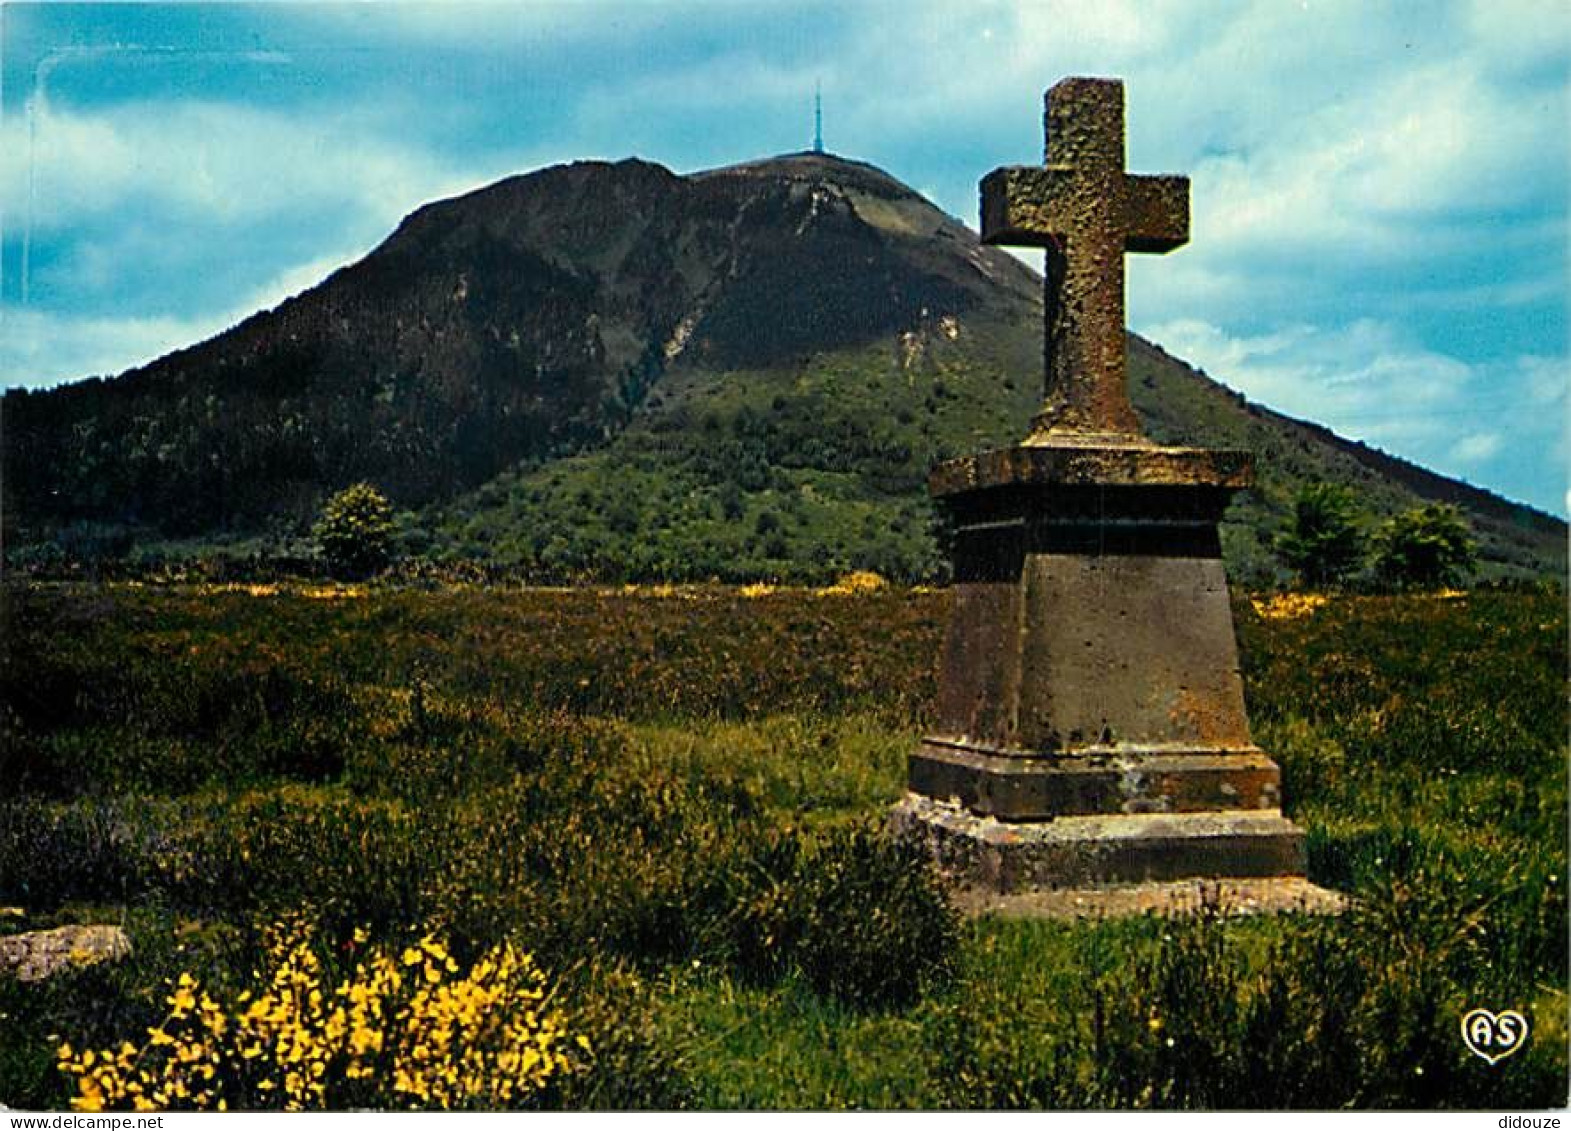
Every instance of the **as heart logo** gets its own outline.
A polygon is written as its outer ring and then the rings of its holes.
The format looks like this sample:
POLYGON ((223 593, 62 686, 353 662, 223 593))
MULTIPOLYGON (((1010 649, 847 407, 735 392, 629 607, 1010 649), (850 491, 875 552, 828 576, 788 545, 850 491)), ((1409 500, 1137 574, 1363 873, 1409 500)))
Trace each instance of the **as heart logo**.
POLYGON ((1497 1014, 1487 1009, 1477 1008, 1470 1011, 1461 1019, 1461 1031, 1464 1042, 1474 1054, 1493 1064, 1518 1051, 1526 1042, 1529 1026, 1522 1014, 1512 1009, 1497 1014))

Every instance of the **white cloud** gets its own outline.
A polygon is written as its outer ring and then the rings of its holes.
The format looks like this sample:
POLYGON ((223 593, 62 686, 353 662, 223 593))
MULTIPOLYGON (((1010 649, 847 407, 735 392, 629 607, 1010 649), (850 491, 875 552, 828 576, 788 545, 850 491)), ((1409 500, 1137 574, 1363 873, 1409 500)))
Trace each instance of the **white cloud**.
POLYGON ((1152 327, 1151 336, 1171 352, 1185 358, 1258 401, 1289 414, 1325 423, 1346 435, 1397 449, 1453 437, 1457 422, 1445 417, 1464 405, 1474 378, 1472 366, 1405 341, 1395 328, 1366 319, 1333 330, 1302 324, 1283 326, 1264 334, 1234 337, 1215 325, 1195 320, 1181 320, 1152 327))
POLYGON ((129 103, 94 112, 62 109, 39 114, 30 145, 25 119, 0 119, 0 151, 23 159, 0 161, 0 212, 9 241, 31 246, 32 257, 9 256, 6 298, 29 295, 31 317, 16 313, 5 333, 22 339, 1 345, 6 380, 52 381, 144 360, 146 347, 190 344, 170 337, 252 312, 236 296, 256 287, 248 299, 262 300, 279 286, 270 276, 305 248, 315 264, 337 265, 364 254, 416 206, 518 170, 505 156, 463 166, 387 136, 373 115, 342 107, 336 115, 288 115, 224 102, 129 103), (33 329, 56 321, 78 330, 37 339, 33 329), (118 327, 124 328, 126 347, 104 350, 118 327), (126 312, 109 315, 110 302, 126 312), (143 293, 128 290, 132 277, 143 293), (182 313, 166 317, 175 302, 182 313))
POLYGON ((428 154, 358 125, 351 116, 332 119, 282 114, 223 102, 128 103, 95 113, 56 109, 39 114, 30 134, 25 119, 11 118, 0 129, 0 146, 18 159, 7 161, 0 177, 0 203, 13 229, 30 222, 34 233, 62 231, 131 206, 140 214, 159 209, 199 222, 234 223, 309 212, 326 204, 346 204, 384 218, 402 214, 413 203, 470 183, 428 154))
POLYGON ((12 307, 0 312, 0 387, 44 387, 79 377, 113 374, 214 333, 220 328, 199 320, 159 317, 91 317, 12 307))
POLYGON ((1525 70, 1558 64, 1562 70, 1571 46, 1571 8, 1561 0, 1468 0, 1464 7, 1464 21, 1469 42, 1497 68, 1503 70, 1525 70))
POLYGON ((356 256, 348 251, 343 256, 328 256, 293 266, 222 311, 185 317, 96 316, 10 306, 0 307, 0 387, 43 387, 87 376, 111 376, 215 336, 253 314, 271 308, 318 283, 356 256))
POLYGON ((1261 137, 1198 159, 1192 168, 1192 243, 1159 267, 1131 267, 1132 307, 1152 322, 1187 317, 1223 322, 1245 316, 1259 324, 1346 311, 1355 304, 1379 303, 1379 317, 1401 317, 1401 309, 1471 308, 1550 301, 1566 292, 1565 261, 1551 250, 1566 244, 1564 188, 1571 150, 1565 136, 1564 87, 1559 110, 1524 108, 1522 91, 1503 88, 1466 56, 1440 63, 1389 68, 1333 101, 1307 99, 1301 111, 1282 116, 1274 133, 1261 137))
POLYGON ((1571 388, 1571 366, 1566 357, 1525 356, 1514 362, 1515 373, 1507 378, 1513 388, 1521 390, 1525 404, 1534 409, 1557 405, 1567 408, 1568 392, 1571 388))
MULTIPOLYGON (((1530 356, 1514 359, 1500 376, 1499 383, 1504 395, 1515 399, 1519 419, 1528 421, 1534 431, 1544 437, 1546 442, 1519 453, 1519 458, 1534 460, 1541 468, 1541 479, 1548 484, 1564 484, 1571 475, 1571 358, 1563 355, 1557 358, 1530 356)), ((1546 496, 1539 504, 1547 507, 1552 504, 1546 496)))
POLYGON ((1151 327, 1149 337, 1255 401, 1412 460, 1444 474, 1461 475, 1545 507, 1557 506, 1565 475, 1567 359, 1525 356, 1494 364, 1472 364, 1419 345, 1394 326, 1366 318, 1337 328, 1285 324, 1264 333, 1237 335, 1201 320, 1177 320, 1151 327))
POLYGON ((1492 431, 1470 433, 1458 440, 1451 450, 1451 458, 1455 463, 1465 466, 1479 465, 1489 460, 1501 450, 1504 440, 1500 433, 1492 431))
POLYGON ((1540 195, 1565 152, 1545 143, 1540 122, 1517 111, 1510 98, 1488 84, 1463 61, 1397 74, 1358 97, 1294 117, 1274 141, 1254 150, 1206 159, 1194 169, 1196 232, 1208 256, 1255 256, 1266 250, 1279 259, 1329 249, 1360 261, 1389 261, 1416 253, 1431 256, 1462 253, 1484 246, 1494 235, 1502 219, 1540 195), (1471 221, 1447 226, 1447 214, 1471 221))

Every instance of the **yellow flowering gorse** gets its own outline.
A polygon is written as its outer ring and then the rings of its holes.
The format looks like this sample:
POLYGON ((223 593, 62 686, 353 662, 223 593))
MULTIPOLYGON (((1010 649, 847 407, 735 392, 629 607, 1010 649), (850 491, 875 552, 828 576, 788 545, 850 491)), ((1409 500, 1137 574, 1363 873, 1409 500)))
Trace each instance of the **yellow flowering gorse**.
POLYGON ((837 580, 835 584, 819 590, 820 594, 828 596, 860 596, 880 592, 888 588, 888 582, 880 574, 870 571, 856 571, 844 575, 837 580))
POLYGON ((1329 603, 1329 598, 1323 594, 1305 593, 1281 593, 1266 599, 1254 598, 1251 602, 1257 614, 1268 620, 1279 620, 1296 619, 1308 616, 1329 603))
MULTIPOLYGON (((562 1017, 546 1003, 543 978, 529 956, 508 944, 490 949, 464 974, 440 940, 428 935, 396 957, 379 948, 369 951, 340 983, 330 986, 307 930, 294 923, 275 930, 268 949, 275 965, 259 994, 241 993, 229 1014, 188 974, 181 974, 166 1001, 171 1011, 140 1049, 128 1042, 115 1051, 59 1049, 58 1066, 77 1081, 73 1107, 81 1111, 260 1108, 292 1111, 353 1108, 501 1108, 517 1105, 573 1065, 562 1017)), ((358 930, 353 943, 363 948, 368 936, 358 930)))

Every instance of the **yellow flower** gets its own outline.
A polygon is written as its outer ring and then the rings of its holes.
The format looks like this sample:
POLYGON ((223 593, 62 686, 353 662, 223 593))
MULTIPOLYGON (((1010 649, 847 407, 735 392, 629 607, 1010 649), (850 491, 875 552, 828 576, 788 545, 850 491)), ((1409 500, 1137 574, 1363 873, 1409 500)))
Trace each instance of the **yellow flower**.
POLYGON ((1329 598, 1321 594, 1309 594, 1283 593, 1264 600, 1255 597, 1251 602, 1257 614, 1263 618, 1276 620, 1301 618, 1312 614, 1319 609, 1329 603, 1329 598))
MULTIPOLYGON (((441 940, 430 934, 395 955, 371 948, 349 978, 334 983, 324 972, 301 923, 285 922, 268 933, 271 973, 253 975, 265 989, 238 994, 231 1010, 203 991, 190 973, 179 976, 167 1000, 174 1009, 163 1025, 150 1028, 144 1046, 123 1042, 117 1052, 74 1049, 61 1043, 56 1054, 58 1068, 76 1081, 74 1108, 95 1111, 107 1108, 224 1107, 240 1087, 252 1106, 277 1106, 280 1092, 287 1110, 333 1107, 337 1088, 350 1081, 377 1106, 503 1106, 525 1097, 571 1065, 562 1048, 568 1039, 559 1014, 543 1008, 544 982, 529 956, 505 944, 486 953, 465 974, 441 940), (420 967, 420 976, 407 989, 401 968, 420 967), (189 1024, 172 1025, 197 1010, 189 1024)), ((369 945, 369 934, 360 928, 353 937, 369 945)))

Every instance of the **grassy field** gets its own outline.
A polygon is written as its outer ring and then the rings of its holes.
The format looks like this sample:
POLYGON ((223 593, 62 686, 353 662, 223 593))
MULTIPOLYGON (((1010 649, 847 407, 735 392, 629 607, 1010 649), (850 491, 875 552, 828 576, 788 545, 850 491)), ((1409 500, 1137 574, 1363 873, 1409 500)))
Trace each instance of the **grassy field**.
POLYGON ((34 985, 0 977, 0 1104, 63 1108, 104 1078, 80 1050, 119 1050, 124 1075, 183 1077, 164 1102, 244 1105, 820 1108, 1135 1107, 1537 1107, 1567 1102, 1566 612, 1559 593, 1238 601, 1235 607, 1255 738, 1283 764, 1288 811, 1310 831, 1311 878, 1356 895, 1356 910, 1335 920, 960 921, 925 867, 881 831, 933 697, 946 593, 730 589, 544 591, 311 588, 305 586, 31 586, 4 590, 0 697, 0 905, 0 933, 85 921, 124 923, 135 955, 34 985), (492 997, 527 1022, 536 1075, 507 1096, 455 1081, 436 1092, 394 1088, 377 1073, 452 1039, 464 1003, 491 993, 505 944, 534 956, 544 997, 518 979, 492 997), (179 1049, 213 1049, 269 1023, 274 1008, 312 1072, 270 1078, 240 1043, 215 1081, 177 1063, 179 1049), (1470 1008, 1519 1009, 1533 1026, 1523 1050, 1492 1066, 1466 1052, 1457 1025, 1470 1008), (329 1003, 362 999, 381 964, 406 971, 408 987, 375 1042, 364 1011, 335 1028, 329 1003))

